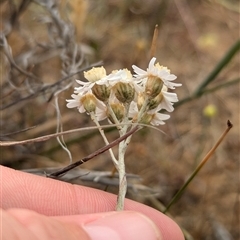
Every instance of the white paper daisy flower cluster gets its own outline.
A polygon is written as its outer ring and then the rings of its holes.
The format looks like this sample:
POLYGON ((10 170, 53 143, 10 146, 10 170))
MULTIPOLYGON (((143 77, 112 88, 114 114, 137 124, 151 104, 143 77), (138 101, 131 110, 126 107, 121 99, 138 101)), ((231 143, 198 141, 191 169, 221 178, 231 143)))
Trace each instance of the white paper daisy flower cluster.
POLYGON ((94 114, 98 122, 107 118, 112 123, 118 124, 121 123, 141 123, 155 125, 165 124, 163 122, 171 117, 167 114, 158 113, 160 110, 164 109, 169 112, 174 111, 173 104, 178 101, 177 94, 172 92, 168 92, 168 89, 173 89, 182 85, 178 83, 173 82, 177 77, 173 74, 171 74, 168 68, 161 66, 157 63, 155 64, 156 59, 154 56, 150 61, 147 70, 143 70, 133 64, 134 75, 127 69, 115 70, 107 76, 105 68, 103 67, 94 68, 84 73, 84 77, 89 81, 87 82, 76 80, 80 86, 75 88, 72 99, 67 100, 67 107, 72 108, 77 107, 80 113, 86 112, 89 114, 94 114))

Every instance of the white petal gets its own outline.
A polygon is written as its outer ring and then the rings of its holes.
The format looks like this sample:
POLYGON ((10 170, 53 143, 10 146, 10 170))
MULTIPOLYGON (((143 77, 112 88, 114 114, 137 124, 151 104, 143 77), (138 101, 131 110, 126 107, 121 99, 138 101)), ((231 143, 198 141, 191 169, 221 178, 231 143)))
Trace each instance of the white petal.
POLYGON ((137 117, 138 111, 137 103, 133 101, 132 101, 130 105, 129 112, 129 116, 130 118, 134 118, 136 115, 137 117))
POLYGON ((81 114, 82 113, 86 112, 86 110, 82 104, 81 106, 79 106, 78 110, 81 114))
POLYGON ((170 115, 158 113, 155 114, 156 118, 157 119, 160 121, 163 120, 168 120, 170 117, 170 115))
POLYGON ((171 102, 178 102, 178 98, 176 93, 174 93, 162 91, 162 93, 165 99, 166 99, 171 102))
POLYGON ((137 65, 132 65, 132 67, 135 73, 137 73, 139 75, 145 75, 148 73, 146 71, 136 66, 137 65))
POLYGON ((171 89, 175 89, 175 87, 178 87, 183 85, 180 83, 174 83, 166 81, 164 81, 164 83, 167 87, 171 89))
POLYGON ((164 98, 160 104, 162 109, 164 109, 168 111, 168 112, 172 112, 174 109, 171 102, 167 101, 166 101, 164 98))
POLYGON ((98 121, 101 121, 107 118, 107 116, 106 111, 107 113, 106 108, 104 109, 97 108, 95 114, 96 117, 98 121))
POLYGON ((161 120, 166 120, 170 118, 170 115, 158 113, 157 112, 151 122, 152 125, 162 125, 166 124, 161 120))
POLYGON ((71 99, 66 101, 68 101, 68 102, 66 106, 69 108, 72 108, 80 106, 79 105, 79 103, 75 100, 71 99))
POLYGON ((149 70, 154 67, 154 62, 155 64, 156 59, 154 56, 150 61, 148 67, 149 70))
POLYGON ((177 77, 173 74, 169 74, 167 77, 168 82, 169 81, 172 81, 176 79, 177 77))
POLYGON ((101 85, 107 85, 108 87, 108 83, 107 78, 103 78, 103 79, 97 81, 96 84, 101 85))
POLYGON ((106 105, 102 102, 100 100, 96 99, 97 100, 96 103, 96 107, 100 109, 105 111, 106 109, 106 105))
POLYGON ((80 80, 76 80, 76 81, 79 85, 83 85, 83 86, 87 84, 90 84, 90 82, 85 82, 80 80))

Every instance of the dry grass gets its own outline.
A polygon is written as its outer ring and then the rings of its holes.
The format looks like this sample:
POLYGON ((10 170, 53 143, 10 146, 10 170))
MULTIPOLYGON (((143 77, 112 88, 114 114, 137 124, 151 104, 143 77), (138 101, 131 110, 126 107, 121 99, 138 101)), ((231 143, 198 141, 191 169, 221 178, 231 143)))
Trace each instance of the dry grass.
MULTIPOLYGON (((21 140, 56 132, 56 113, 53 100, 58 97, 64 130, 87 126, 90 124, 87 117, 65 108, 65 99, 69 98, 72 90, 63 91, 67 86, 71 88, 75 78, 82 78, 81 71, 90 64, 102 60, 109 71, 118 68, 131 68, 132 63, 145 68, 149 60, 149 51, 154 27, 157 22, 160 30, 156 56, 160 63, 169 67, 184 87, 177 89, 180 100, 188 97, 207 76, 239 37, 239 6, 237 1, 164 1, 150 0, 143 4, 141 1, 74 0, 69 3, 62 1, 58 9, 59 15, 54 23, 52 12, 41 6, 34 3, 25 6, 14 22, 12 9, 8 7, 8 1, 2 1, 0 6, 4 24, 11 23, 6 32, 6 41, 11 50, 4 48, 6 53, 1 55, 1 108, 1 130, 2 140, 21 140), (5 134, 32 127, 36 128, 13 135, 5 134), (29 76, 14 67, 13 61, 23 70, 29 72, 29 76), (70 19, 76 28, 77 36, 73 33, 70 19), (60 23, 60 30, 55 27, 60 23), (5 55, 9 53, 9 60, 5 55)), ((135 135, 126 157, 128 173, 140 175, 143 184, 159 192, 157 199, 166 205, 225 129, 227 120, 231 120, 234 127, 215 154, 189 186, 183 195, 170 211, 175 220, 196 239, 239 239, 239 233, 239 116, 239 80, 236 84, 222 88, 181 105, 171 114, 171 118, 161 130, 165 131, 166 136, 151 129, 145 129, 135 135), (203 114, 203 109, 210 104, 214 104, 217 109, 217 114, 209 118, 203 114), (218 235, 220 231, 225 231, 227 238, 222 238, 218 235)), ((6 148, 2 150, 2 164, 18 169, 66 165, 69 161, 67 155, 54 139, 47 142, 6 148)), ((98 135, 89 136, 87 132, 80 135, 75 133, 64 138, 73 155, 74 160, 80 159, 102 146, 102 141, 98 135)), ((208 87, 211 88, 240 77, 239 66, 239 52, 208 87)), ((111 170, 112 164, 106 153, 89 162, 82 167, 94 170, 111 170)), ((128 193, 130 197, 156 207, 146 190, 134 194, 128 193)), ((111 133, 108 137, 113 140, 117 134, 111 133)), ((108 190, 117 191, 113 186, 108 190)), ((19 6, 20 1, 15 1, 19 6)))

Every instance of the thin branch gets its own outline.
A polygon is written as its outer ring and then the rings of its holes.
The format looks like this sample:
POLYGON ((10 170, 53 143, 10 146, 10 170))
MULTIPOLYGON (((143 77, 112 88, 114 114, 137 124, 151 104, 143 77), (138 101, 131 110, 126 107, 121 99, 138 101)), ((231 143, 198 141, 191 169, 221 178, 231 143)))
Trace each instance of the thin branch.
POLYGON ((0 107, 0 110, 3 110, 8 108, 14 105, 26 100, 31 99, 38 96, 41 93, 51 89, 59 85, 63 82, 67 80, 73 76, 84 71, 89 69, 90 68, 101 65, 102 63, 101 61, 94 64, 91 64, 91 66, 85 67, 67 76, 52 84, 49 84, 44 86, 37 91, 29 95, 18 100, 8 104, 0 107))
POLYGON ((192 94, 192 95, 185 98, 181 100, 175 104, 174 105, 175 108, 180 106, 181 105, 185 104, 185 103, 199 98, 203 95, 211 93, 216 91, 225 87, 228 87, 233 85, 239 82, 240 82, 240 78, 236 78, 236 79, 228 81, 218 85, 218 86, 207 89, 203 89, 199 94, 192 94))
POLYGON ((36 126, 32 126, 24 129, 21 129, 21 130, 9 133, 0 135, 0 138, 6 137, 18 134, 24 132, 28 131, 34 128, 36 128, 36 126))
MULTIPOLYGON (((25 140, 15 141, 0 141, 0 146, 5 147, 19 145, 31 143, 37 142, 41 142, 46 141, 52 138, 55 138, 59 136, 69 134, 79 132, 81 131, 94 130, 99 128, 96 126, 92 126, 94 127, 89 127, 73 129, 65 131, 58 133, 51 134, 35 138, 25 140)), ((112 124, 110 125, 102 125, 101 128, 111 128, 115 126, 124 125, 122 124, 112 124)))
POLYGON ((216 91, 223 88, 231 86, 240 82, 240 78, 236 78, 236 79, 231 80, 223 83, 211 88, 207 89, 206 88, 203 92, 203 94, 208 94, 216 91))
POLYGON ((195 96, 202 95, 203 91, 206 87, 208 85, 212 82, 223 69, 232 59, 236 53, 240 50, 240 40, 237 40, 232 46, 222 59, 216 66, 213 70, 202 83, 198 87, 193 95, 195 96))
POLYGON ((187 1, 185 0, 175 0, 175 5, 176 5, 179 12, 189 34, 190 39, 197 53, 199 53, 199 48, 197 44, 197 40, 199 39, 199 34, 198 27, 197 25, 194 17, 187 1))
POLYGON ((131 135, 138 130, 139 130, 139 127, 137 126, 135 127, 129 131, 124 135, 115 140, 108 145, 105 146, 99 149, 93 153, 92 153, 86 157, 74 163, 69 165, 66 167, 55 172, 50 174, 51 175, 47 175, 47 177, 54 178, 60 176, 64 174, 70 170, 80 165, 101 154, 108 150, 122 141, 131 135))
POLYGON ((233 126, 231 122, 228 119, 227 124, 227 128, 220 137, 217 142, 207 154, 194 171, 188 179, 181 188, 175 195, 167 206, 163 213, 166 213, 169 209, 179 198, 182 194, 183 192, 192 180, 202 168, 214 153, 217 148, 223 140, 227 134, 233 126))
POLYGON ((152 42, 150 52, 150 58, 154 57, 156 55, 157 43, 159 31, 158 26, 158 24, 155 25, 155 26, 152 42))
POLYGON ((1 44, 4 50, 5 51, 3 51, 5 55, 9 61, 11 65, 12 66, 16 69, 21 73, 31 78, 35 79, 39 81, 39 78, 37 77, 33 74, 26 71, 17 65, 14 60, 11 56, 11 54, 9 50, 10 47, 7 42, 6 38, 2 33, 1 36, 1 40, 2 44, 1 44))
POLYGON ((22 13, 26 10, 28 6, 31 2, 33 0, 22 0, 18 9, 14 11, 11 17, 11 23, 12 27, 13 27, 22 13))

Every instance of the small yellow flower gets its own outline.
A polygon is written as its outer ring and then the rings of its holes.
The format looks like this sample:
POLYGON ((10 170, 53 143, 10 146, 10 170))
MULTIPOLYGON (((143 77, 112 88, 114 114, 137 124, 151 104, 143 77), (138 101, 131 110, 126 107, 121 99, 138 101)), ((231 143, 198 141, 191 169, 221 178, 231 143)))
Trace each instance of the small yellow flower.
POLYGON ((211 104, 207 105, 203 110, 204 117, 205 116, 210 118, 213 117, 217 114, 217 109, 215 105, 211 104))

